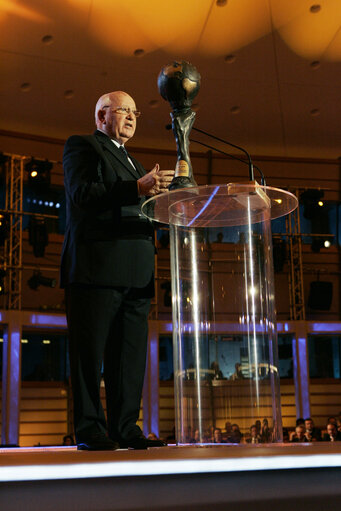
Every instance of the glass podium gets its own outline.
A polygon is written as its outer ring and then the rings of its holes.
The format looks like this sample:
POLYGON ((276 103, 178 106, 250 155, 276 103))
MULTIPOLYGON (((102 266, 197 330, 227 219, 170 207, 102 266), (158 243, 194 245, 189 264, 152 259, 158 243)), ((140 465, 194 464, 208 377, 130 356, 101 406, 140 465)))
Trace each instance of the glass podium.
POLYGON ((297 197, 284 190, 252 184, 226 184, 201 186, 176 190, 150 198, 142 206, 142 213, 154 222, 169 225, 171 266, 173 331, 173 348, 176 440, 179 445, 194 443, 204 445, 221 440, 220 430, 226 429, 223 436, 225 443, 239 443, 240 437, 235 424, 246 431, 255 423, 264 442, 282 442, 282 428, 275 307, 271 220, 290 213, 297 207, 297 197), (228 244, 227 257, 215 257, 212 251, 212 238, 218 228, 236 242, 228 244), (265 420, 263 429, 258 425, 265 420))

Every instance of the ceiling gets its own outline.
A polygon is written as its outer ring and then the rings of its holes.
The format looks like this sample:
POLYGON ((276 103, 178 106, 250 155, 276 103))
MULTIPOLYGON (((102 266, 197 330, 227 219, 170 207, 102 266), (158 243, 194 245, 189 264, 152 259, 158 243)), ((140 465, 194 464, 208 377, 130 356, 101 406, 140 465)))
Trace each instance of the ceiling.
POLYGON ((256 155, 334 158, 340 157, 341 119, 341 0, 0 0, 0 67, 2 75, 0 86, 1 101, 0 129, 60 138, 76 133, 90 133, 94 126, 94 107, 99 95, 112 90, 125 90, 135 98, 138 108, 143 112, 132 145, 165 148, 175 148, 174 136, 164 128, 169 122, 170 105, 161 98, 157 88, 157 76, 164 65, 179 59, 187 60, 196 66, 202 77, 201 90, 194 101, 197 114, 195 125, 244 147, 256 155))

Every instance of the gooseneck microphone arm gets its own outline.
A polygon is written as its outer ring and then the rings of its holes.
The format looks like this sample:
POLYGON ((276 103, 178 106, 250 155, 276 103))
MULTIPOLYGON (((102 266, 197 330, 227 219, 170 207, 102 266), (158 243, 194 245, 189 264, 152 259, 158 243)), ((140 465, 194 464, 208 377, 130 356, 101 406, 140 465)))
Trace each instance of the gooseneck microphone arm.
MULTIPOLYGON (((213 150, 222 154, 228 156, 233 159, 237 160, 245 164, 249 164, 249 163, 242 159, 232 154, 228 153, 210 145, 197 140, 190 137, 190 141, 198 144, 213 150)), ((261 176, 261 184, 262 186, 266 186, 265 176, 264 175, 260 168, 255 165, 253 165, 254 168, 258 170, 261 176)), ((235 146, 233 147, 237 147, 239 146, 235 146)))
POLYGON ((249 168, 249 175, 250 181, 254 181, 254 176, 253 165, 250 154, 243 148, 220 138, 203 130, 200 129, 193 126, 192 129, 218 141, 235 148, 241 151, 247 156, 249 168))

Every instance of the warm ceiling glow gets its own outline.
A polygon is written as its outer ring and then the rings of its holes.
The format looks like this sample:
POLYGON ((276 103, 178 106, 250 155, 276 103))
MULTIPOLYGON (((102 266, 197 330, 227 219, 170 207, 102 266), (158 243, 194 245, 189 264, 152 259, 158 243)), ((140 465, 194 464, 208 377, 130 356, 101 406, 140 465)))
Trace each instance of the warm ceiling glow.
POLYGON ((336 61, 341 59, 341 33, 340 29, 341 17, 341 0, 326 0, 318 2, 322 9, 314 13, 310 9, 313 4, 312 0, 300 0, 300 2, 295 2, 289 10, 287 0, 271 0, 271 6, 274 25, 285 42, 294 52, 307 59, 322 59, 336 61))
MULTIPOLYGON (((65 21, 73 26, 75 31, 85 31, 91 37, 111 51, 120 55, 143 58, 146 54, 162 49, 173 57, 184 58, 197 54, 212 56, 221 56, 232 55, 240 49, 262 38, 270 35, 272 30, 277 30, 283 40, 295 53, 311 61, 324 60, 336 61, 341 60, 341 0, 319 0, 317 4, 312 0, 289 1, 285 0, 232 0, 226 1, 206 0, 60 0, 60 9, 65 9, 65 21)), ((52 21, 46 13, 51 13, 50 2, 32 2, 32 0, 0 0, 0 19, 13 16, 40 23, 46 35, 46 22, 52 21), (39 6, 39 11, 30 7, 33 3, 39 6)), ((46 45, 53 41, 52 36, 45 35, 42 40, 46 45)))
POLYGON ((4 14, 9 14, 18 16, 27 19, 34 21, 45 22, 49 19, 47 17, 36 11, 21 4, 20 2, 11 0, 0 0, 0 14, 1 18, 4 14))
MULTIPOLYGON (((229 1, 222 9, 213 0, 161 0, 131 0, 127 2, 119 0, 115 3, 115 9, 112 8, 112 0, 94 0, 91 11, 90 28, 92 33, 111 49, 121 54, 133 55, 136 48, 143 48, 146 53, 161 48, 173 54, 183 55, 189 52, 198 52, 209 55, 223 55, 247 45, 268 33, 271 29, 267 0, 247 0, 229 1)), ((88 12, 89 8, 89 0, 68 0, 73 5, 88 12)))

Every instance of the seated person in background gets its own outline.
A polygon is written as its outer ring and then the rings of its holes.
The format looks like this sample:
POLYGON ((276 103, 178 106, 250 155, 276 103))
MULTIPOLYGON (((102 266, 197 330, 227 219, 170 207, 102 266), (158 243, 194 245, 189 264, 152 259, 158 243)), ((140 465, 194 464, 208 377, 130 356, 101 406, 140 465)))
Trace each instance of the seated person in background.
POLYGON ((242 434, 239 428, 238 424, 232 424, 231 429, 231 435, 229 441, 229 442, 234 443, 240 443, 243 435, 242 434))
POLYGON ((268 425, 268 420, 265 418, 264 417, 260 433, 261 441, 263 443, 267 443, 271 442, 272 439, 272 435, 268 425))
POLYGON ((200 437, 200 433, 199 429, 196 429, 194 433, 194 439, 195 443, 200 443, 201 441, 200 437))
POLYGON ((250 434, 251 436, 245 441, 248 443, 256 444, 261 443, 261 437, 258 432, 257 427, 255 424, 250 427, 250 434))
POLYGON ((308 442, 305 435, 305 428, 303 424, 296 426, 295 432, 292 436, 290 441, 296 443, 301 443, 308 442))
POLYGON ((333 423, 328 423, 327 426, 327 433, 325 433, 323 437, 323 441, 341 441, 341 434, 337 429, 336 425, 333 423))
POLYGON ((219 380, 224 378, 223 374, 219 367, 219 365, 217 362, 213 361, 211 364, 210 369, 215 372, 209 374, 210 379, 219 380))
POLYGON ((159 440, 159 439, 156 435, 156 434, 152 432, 148 434, 147 438, 150 440, 159 440))
POLYGON ((215 428, 214 431, 214 443, 223 443, 223 439, 221 429, 219 428, 215 428))
POLYGON ((241 363, 236 363, 235 366, 235 373, 234 373, 230 376, 230 380, 233 380, 244 379, 244 376, 242 372, 242 367, 241 363))
POLYGON ((307 418, 306 420, 305 418, 305 428, 306 430, 305 435, 308 441, 311 442, 321 441, 321 433, 319 429, 314 426, 314 422, 311 418, 307 418))
POLYGON ((65 446, 71 446, 75 445, 74 440, 72 435, 67 435, 63 437, 63 441, 62 445, 65 446))

